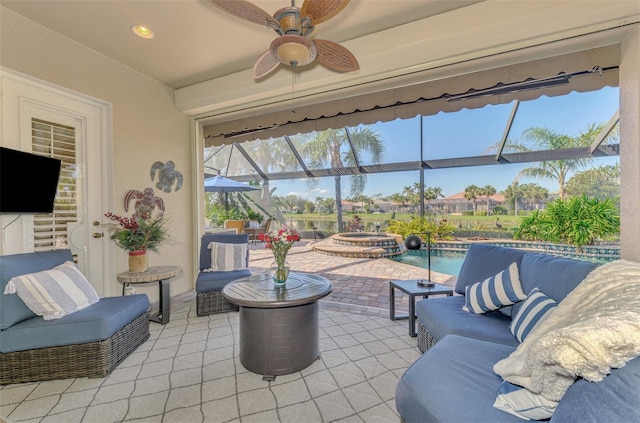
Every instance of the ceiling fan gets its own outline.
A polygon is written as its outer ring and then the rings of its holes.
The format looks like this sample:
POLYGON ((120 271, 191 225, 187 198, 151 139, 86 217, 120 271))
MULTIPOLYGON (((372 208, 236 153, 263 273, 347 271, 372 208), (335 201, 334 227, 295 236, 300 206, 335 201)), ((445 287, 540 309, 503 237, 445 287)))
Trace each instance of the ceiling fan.
POLYGON ((304 0, 301 8, 295 7, 295 0, 291 0, 291 6, 280 9, 272 16, 259 7, 246 0, 207 0, 212 4, 233 15, 246 20, 266 27, 273 30, 279 35, 271 44, 270 48, 261 55, 253 65, 252 72, 254 79, 259 79, 271 73, 282 64, 294 67, 303 66, 311 63, 316 60, 327 68, 340 72, 351 72, 359 69, 358 61, 349 50, 337 43, 326 40, 309 38, 315 33, 316 25, 326 21, 342 11, 351 0, 304 0))

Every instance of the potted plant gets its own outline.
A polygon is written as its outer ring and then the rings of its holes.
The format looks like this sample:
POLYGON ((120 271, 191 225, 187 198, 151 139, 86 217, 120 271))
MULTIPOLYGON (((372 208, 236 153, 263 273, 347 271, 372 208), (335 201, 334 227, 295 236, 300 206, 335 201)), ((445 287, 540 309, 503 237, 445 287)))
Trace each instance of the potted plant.
POLYGON ((110 237, 115 243, 119 247, 128 252, 129 256, 129 272, 142 272, 146 271, 148 266, 147 251, 158 251, 158 246, 167 238, 166 219, 163 214, 154 215, 148 214, 134 214, 129 218, 109 212, 104 215, 111 220, 118 222, 110 225, 110 237))

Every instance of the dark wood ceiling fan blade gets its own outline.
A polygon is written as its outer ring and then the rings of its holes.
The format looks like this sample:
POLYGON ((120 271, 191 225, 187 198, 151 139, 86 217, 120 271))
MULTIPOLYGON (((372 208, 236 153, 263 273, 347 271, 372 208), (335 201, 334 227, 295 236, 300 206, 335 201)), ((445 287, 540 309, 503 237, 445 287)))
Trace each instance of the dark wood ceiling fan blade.
POLYGON ((309 16, 312 21, 312 25, 316 25, 326 21, 333 17, 345 8, 349 4, 350 0, 305 0, 301 8, 300 16, 309 16))
POLYGON ((206 0, 211 4, 231 14, 243 19, 266 27, 268 22, 279 26, 278 22, 269 14, 259 7, 248 1, 244 0, 206 0))
POLYGON ((340 72, 349 72, 359 70, 359 63, 353 54, 346 48, 332 41, 314 39, 317 49, 317 55, 316 60, 321 64, 330 69, 340 72))
POLYGON ((255 79, 259 79, 266 76, 274 71, 281 63, 272 53, 270 50, 267 50, 257 59, 253 66, 252 70, 252 74, 255 79))

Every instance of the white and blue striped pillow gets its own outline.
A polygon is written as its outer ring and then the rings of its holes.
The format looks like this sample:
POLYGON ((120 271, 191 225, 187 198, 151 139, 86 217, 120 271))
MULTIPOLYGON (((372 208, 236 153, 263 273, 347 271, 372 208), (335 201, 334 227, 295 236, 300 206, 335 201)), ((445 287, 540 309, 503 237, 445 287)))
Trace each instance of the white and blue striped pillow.
POLYGON ((20 298, 34 314, 42 316, 44 320, 57 319, 85 308, 99 301, 99 297, 95 290, 87 280, 75 263, 68 261, 51 269, 34 273, 16 276, 10 279, 3 293, 8 294, 16 293, 20 298))
POLYGON ((518 263, 514 262, 505 270, 481 282, 476 283, 465 288, 465 303, 463 310, 472 312, 476 314, 481 314, 491 310, 495 310, 505 306, 511 305, 526 298, 526 294, 523 292, 519 278, 518 263))
POLYGON ((547 399, 540 394, 533 393, 525 388, 503 381, 498 390, 498 394, 493 405, 496 408, 525 420, 538 420, 549 419, 557 408, 558 402, 547 399))
POLYGON ((211 268, 206 271, 232 271, 246 269, 247 267, 247 261, 248 243, 235 244, 229 243, 210 242, 207 248, 211 249, 211 268))
POLYGON ((521 343, 535 327, 550 315, 557 306, 557 302, 550 298, 543 293, 536 287, 530 292, 517 313, 512 320, 510 327, 512 333, 521 343))

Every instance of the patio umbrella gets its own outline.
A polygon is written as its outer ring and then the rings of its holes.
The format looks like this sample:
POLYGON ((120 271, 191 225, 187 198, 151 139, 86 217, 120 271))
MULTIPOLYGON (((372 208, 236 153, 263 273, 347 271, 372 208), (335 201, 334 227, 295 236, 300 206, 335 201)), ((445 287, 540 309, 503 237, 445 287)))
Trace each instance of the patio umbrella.
POLYGON ((232 179, 218 175, 212 177, 206 178, 204 182, 205 192, 216 192, 225 194, 225 209, 228 210, 228 192, 240 192, 258 190, 261 188, 239 182, 232 179))
POLYGON ((204 184, 205 188, 205 192, 224 192, 222 193, 249 191, 258 190, 261 188, 238 182, 232 179, 218 175, 205 179, 204 184))

